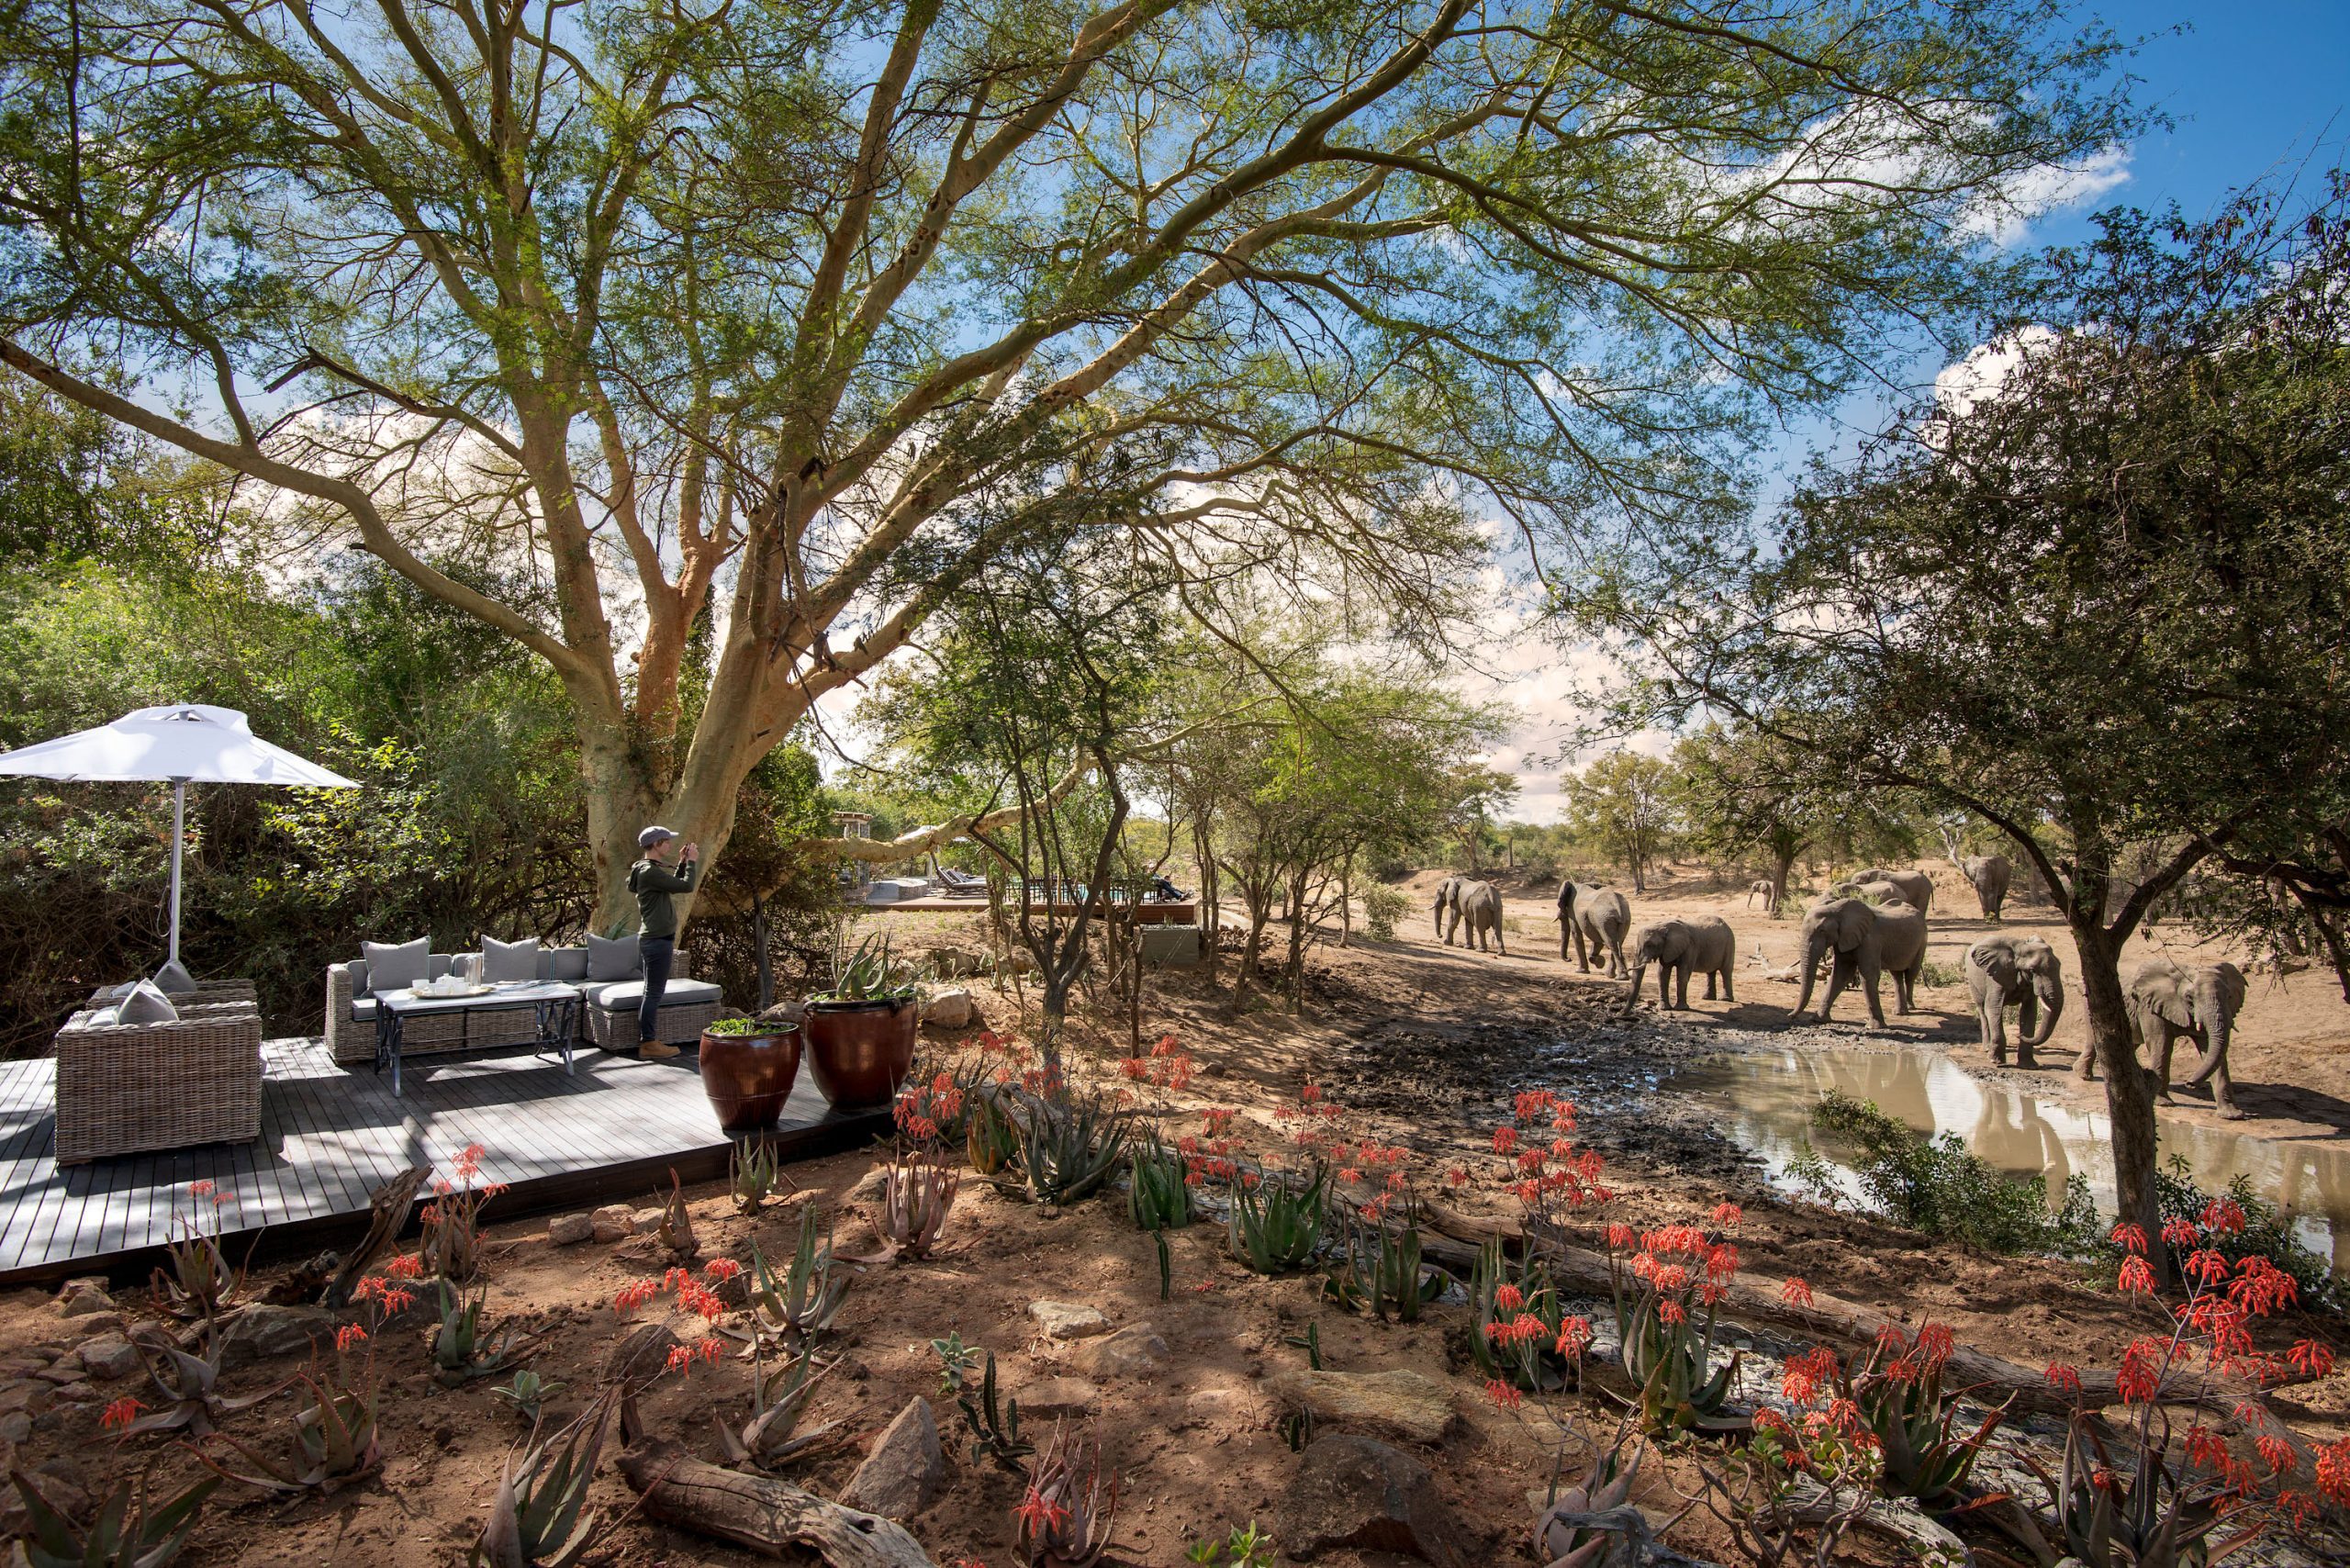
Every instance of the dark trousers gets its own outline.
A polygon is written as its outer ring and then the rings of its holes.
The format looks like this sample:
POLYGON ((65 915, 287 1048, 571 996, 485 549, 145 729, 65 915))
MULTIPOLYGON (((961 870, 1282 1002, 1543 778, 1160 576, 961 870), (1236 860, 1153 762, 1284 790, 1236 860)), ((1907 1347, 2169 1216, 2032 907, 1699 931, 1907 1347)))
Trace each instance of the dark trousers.
POLYGON ((658 1040, 657 1015, 674 964, 676 942, 670 937, 641 936, 639 945, 643 981, 643 996, 639 1012, 640 1043, 651 1043, 658 1040))

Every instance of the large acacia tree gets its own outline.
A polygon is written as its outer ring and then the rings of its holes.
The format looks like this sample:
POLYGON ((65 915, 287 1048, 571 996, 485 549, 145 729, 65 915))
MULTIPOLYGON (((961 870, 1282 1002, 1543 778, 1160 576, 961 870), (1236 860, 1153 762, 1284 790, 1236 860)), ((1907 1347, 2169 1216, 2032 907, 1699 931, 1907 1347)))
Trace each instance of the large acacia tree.
POLYGON ((2124 1003, 2123 946, 2164 897, 2198 868, 2229 867, 2254 877, 2303 875, 2276 851, 2344 821, 2350 786, 2350 206, 2349 182, 2313 210, 2293 215, 2274 195, 2247 195, 2207 224, 2109 213, 2099 241, 2053 257, 2024 323, 2004 339, 2005 376, 1946 403, 1916 410, 1848 465, 1823 468, 1779 513, 1768 553, 1704 527, 1585 601, 1590 619, 1633 636, 1654 681, 1631 700, 1649 717, 1727 710, 1777 742, 1774 765, 1811 788, 1897 789, 1993 824, 2042 879, 2075 942, 2095 1059, 2106 1079, 2121 1214, 2156 1233, 2152 1074, 2138 1066, 2124 1003))
POLYGON ((53 391, 271 489, 267 516, 337 532, 546 660, 576 711, 605 920, 620 916, 634 826, 657 815, 721 853, 745 773, 824 693, 863 678, 1009 543, 1080 517, 1182 561, 1273 561, 1339 595, 1416 596, 1472 543, 1464 515, 1496 510, 1536 537, 1601 511, 1643 510, 1710 485, 1757 405, 1834 391, 1971 283, 1962 246, 2013 176, 2083 155, 2115 132, 2105 38, 2067 35, 2053 0, 1764 6, 1747 0, 1386 0, 1237 6, 1204 0, 925 0, 844 8, 777 0, 28 0, 0 22, 0 360, 53 391), (541 573, 551 611, 485 592, 436 563, 484 541, 541 573))

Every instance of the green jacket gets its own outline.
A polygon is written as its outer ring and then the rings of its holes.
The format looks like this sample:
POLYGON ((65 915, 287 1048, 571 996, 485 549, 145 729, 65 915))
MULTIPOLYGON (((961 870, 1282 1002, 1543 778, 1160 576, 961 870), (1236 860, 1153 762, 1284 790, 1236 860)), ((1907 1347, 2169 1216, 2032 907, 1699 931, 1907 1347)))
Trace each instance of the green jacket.
POLYGON ((684 862, 677 872, 648 857, 633 863, 627 884, 639 900, 642 934, 649 937, 674 938, 678 927, 671 895, 693 890, 699 865, 692 861, 684 862))

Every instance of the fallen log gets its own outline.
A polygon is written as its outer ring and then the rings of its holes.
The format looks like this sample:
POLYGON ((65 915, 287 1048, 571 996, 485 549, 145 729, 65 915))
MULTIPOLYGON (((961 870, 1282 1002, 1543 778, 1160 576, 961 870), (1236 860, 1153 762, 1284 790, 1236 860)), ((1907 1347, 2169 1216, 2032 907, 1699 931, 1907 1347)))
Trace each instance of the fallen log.
POLYGON ((408 1220, 415 1201, 430 1173, 430 1167, 414 1167, 386 1182, 370 1195, 371 1225, 364 1238, 344 1259, 321 1297, 321 1304, 331 1310, 348 1306, 360 1280, 392 1246, 408 1220))
POLYGON ((834 1503, 779 1480, 729 1470, 697 1460, 671 1439, 647 1439, 627 1449, 617 1462, 625 1482, 639 1494, 647 1517, 747 1548, 759 1555, 782 1560, 811 1550, 833 1568, 935 1568, 913 1536, 893 1521, 834 1503))

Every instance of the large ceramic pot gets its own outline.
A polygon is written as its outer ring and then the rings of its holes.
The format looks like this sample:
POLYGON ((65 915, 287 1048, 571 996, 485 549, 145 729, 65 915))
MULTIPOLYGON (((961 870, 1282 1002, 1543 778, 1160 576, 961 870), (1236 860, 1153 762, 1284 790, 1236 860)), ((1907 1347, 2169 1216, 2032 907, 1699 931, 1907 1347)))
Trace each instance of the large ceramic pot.
POLYGON ((916 999, 911 998, 861 1002, 809 1002, 803 1018, 809 1065, 817 1086, 836 1110, 857 1111, 887 1107, 911 1070, 915 1051, 919 1008, 916 999))
POLYGON ((799 1025, 783 1023, 762 1026, 762 1033, 748 1035, 702 1033, 698 1051, 702 1086, 725 1132, 733 1133, 775 1129, 795 1081, 802 1054, 802 1036, 799 1025))

